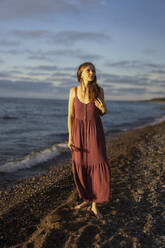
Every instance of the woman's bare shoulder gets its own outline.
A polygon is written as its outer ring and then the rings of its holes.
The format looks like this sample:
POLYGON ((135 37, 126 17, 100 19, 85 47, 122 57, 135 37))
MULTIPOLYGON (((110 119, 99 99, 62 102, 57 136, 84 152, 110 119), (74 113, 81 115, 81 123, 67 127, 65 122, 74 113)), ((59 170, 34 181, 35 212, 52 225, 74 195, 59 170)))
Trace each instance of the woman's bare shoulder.
POLYGON ((73 87, 71 88, 70 89, 70 97, 73 98, 75 97, 75 88, 77 87, 73 87))

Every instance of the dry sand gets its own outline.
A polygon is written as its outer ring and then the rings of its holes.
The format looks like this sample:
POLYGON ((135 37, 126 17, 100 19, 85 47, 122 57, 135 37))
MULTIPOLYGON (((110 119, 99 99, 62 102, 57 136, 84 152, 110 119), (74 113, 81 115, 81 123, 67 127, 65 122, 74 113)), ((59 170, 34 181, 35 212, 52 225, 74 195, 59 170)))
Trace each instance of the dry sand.
POLYGON ((112 172, 112 189, 111 200, 107 203, 98 205, 105 218, 105 222, 97 219, 89 211, 87 207, 82 210, 78 211, 73 210, 73 206, 80 202, 73 182, 70 158, 61 169, 53 169, 46 175, 35 178, 28 179, 10 188, 6 191, 0 193, 0 247, 27 248, 44 248, 48 247, 53 248, 71 248, 83 247, 106 248, 165 248, 165 158, 165 122, 156 125, 134 130, 119 135, 114 139, 107 143, 107 153, 112 172))

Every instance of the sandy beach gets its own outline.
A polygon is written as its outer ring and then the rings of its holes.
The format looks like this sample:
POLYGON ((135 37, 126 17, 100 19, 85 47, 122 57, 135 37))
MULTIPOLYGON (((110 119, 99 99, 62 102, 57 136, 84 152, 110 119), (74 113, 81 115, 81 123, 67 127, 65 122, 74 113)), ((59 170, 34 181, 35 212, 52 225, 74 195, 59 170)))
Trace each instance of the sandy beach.
POLYGON ((58 169, 52 169, 48 174, 35 178, 27 179, 14 186, 10 187, 5 191, 0 192, 0 247, 27 248, 44 248, 48 247, 63 248, 75 248, 79 247, 90 248, 152 248, 164 248, 165 244, 165 141, 165 122, 162 123, 133 130, 126 133, 119 134, 107 142, 107 153, 112 173, 112 178, 111 189, 112 187, 111 200, 107 203, 99 204, 99 207, 104 216, 104 220, 98 220, 95 216, 91 214, 88 207, 78 211, 72 208, 80 201, 74 186, 71 168, 71 161, 69 156, 66 160, 65 164, 58 169))

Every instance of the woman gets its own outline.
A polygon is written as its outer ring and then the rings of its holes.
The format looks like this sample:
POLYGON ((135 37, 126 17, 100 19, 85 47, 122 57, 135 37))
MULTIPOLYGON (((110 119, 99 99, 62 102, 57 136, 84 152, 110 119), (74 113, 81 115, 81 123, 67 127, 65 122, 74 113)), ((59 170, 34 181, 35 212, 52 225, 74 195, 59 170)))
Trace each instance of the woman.
POLYGON ((68 123, 69 137, 68 146, 72 152, 72 166, 74 181, 79 195, 83 200, 83 202, 75 207, 75 209, 79 209, 87 205, 92 202, 91 210, 95 215, 96 217, 101 218, 102 216, 97 206, 97 202, 104 202, 109 200, 110 192, 110 168, 106 156, 105 138, 102 124, 100 116, 106 114, 107 110, 104 100, 104 93, 102 88, 97 85, 96 73, 94 65, 89 62, 87 62, 80 65, 77 72, 77 77, 80 84, 79 86, 70 89, 68 109, 68 123))

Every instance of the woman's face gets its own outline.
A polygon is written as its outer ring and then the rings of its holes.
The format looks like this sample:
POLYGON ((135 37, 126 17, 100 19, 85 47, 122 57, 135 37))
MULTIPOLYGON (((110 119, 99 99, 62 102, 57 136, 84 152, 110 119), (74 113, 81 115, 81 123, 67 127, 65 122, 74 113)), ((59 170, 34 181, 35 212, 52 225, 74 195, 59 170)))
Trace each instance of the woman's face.
POLYGON ((88 65, 90 66, 85 67, 82 72, 81 75, 81 77, 85 83, 86 82, 93 81, 95 76, 95 70, 93 66, 92 65, 88 65))

